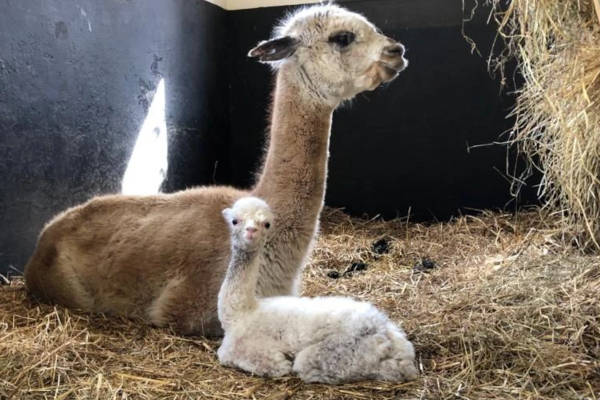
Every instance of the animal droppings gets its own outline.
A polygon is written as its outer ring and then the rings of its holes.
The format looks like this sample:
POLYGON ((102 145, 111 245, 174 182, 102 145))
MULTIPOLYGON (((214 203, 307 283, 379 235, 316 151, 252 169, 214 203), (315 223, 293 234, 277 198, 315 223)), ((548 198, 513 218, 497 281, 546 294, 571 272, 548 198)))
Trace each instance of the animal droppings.
POLYGON ((357 272, 366 270, 368 266, 368 264, 361 262, 353 262, 351 266, 344 272, 344 276, 348 277, 352 276, 354 272, 357 272))
POLYGON ((287 390, 295 391, 291 398, 319 400, 420 398, 427 399, 456 399, 457 389, 466 381, 471 385, 458 391, 463 397, 473 399, 505 400, 518 398, 526 387, 531 399, 575 399, 573 388, 578 388, 582 399, 600 393, 597 361, 600 357, 600 309, 597 305, 600 282, 597 256, 584 254, 558 241, 548 244, 547 234, 562 232, 561 216, 537 209, 528 212, 504 213, 485 212, 478 218, 460 216, 451 222, 426 226, 414 222, 376 220, 368 221, 346 215, 340 210, 325 207, 322 219, 322 231, 304 275, 304 294, 309 296, 359 294, 402 321, 418 340, 419 362, 423 368, 420 381, 409 384, 364 381, 339 385, 303 384, 296 378, 264 379, 218 366, 214 351, 220 344, 218 340, 173 335, 169 329, 149 329, 144 337, 136 335, 140 321, 71 311, 60 306, 34 303, 27 294, 22 278, 11 276, 11 286, 0 285, 0 358, 1 370, 0 397, 15 388, 4 382, 23 384, 12 398, 55 398, 57 382, 43 381, 54 374, 62 380, 56 397, 73 398, 124 398, 142 400, 190 397, 224 399, 258 399, 287 390), (385 262, 369 262, 368 277, 331 279, 326 274, 333 269, 341 273, 354 261, 361 261, 381 232, 389 232, 394 241, 385 262), (504 270, 494 271, 481 264, 481 259, 495 254, 519 254, 504 270), (426 256, 439 265, 429 273, 415 273, 412 267, 426 256), (516 233, 500 230, 497 236, 487 235, 488 227, 497 226, 500 220, 514 223, 516 233), (549 257, 531 249, 541 243, 553 250, 549 269, 549 257), (582 331, 582 335, 566 345, 560 341, 553 343, 551 337, 570 338, 582 331), (121 372, 110 378, 104 371, 121 372), (473 365, 474 350, 477 357, 477 365, 473 365), (565 287, 578 288, 565 293, 565 287), (98 371, 104 374, 100 385, 98 371), (530 232, 526 238, 518 232, 530 232), (554 323, 548 325, 548 314, 554 323), (565 360, 574 363, 564 367, 565 360), (63 377, 69 381, 63 386, 63 377))
POLYGON ((416 272, 429 272, 433 269, 437 267, 437 266, 436 262, 432 260, 427 258, 423 258, 420 262, 416 263, 413 269, 416 272))
POLYGON ((332 270, 327 273, 328 278, 337 279, 340 277, 340 273, 339 272, 335 270, 332 270))
POLYGON ((376 241, 372 244, 372 251, 377 254, 386 254, 390 252, 390 242, 389 238, 384 237, 376 241))

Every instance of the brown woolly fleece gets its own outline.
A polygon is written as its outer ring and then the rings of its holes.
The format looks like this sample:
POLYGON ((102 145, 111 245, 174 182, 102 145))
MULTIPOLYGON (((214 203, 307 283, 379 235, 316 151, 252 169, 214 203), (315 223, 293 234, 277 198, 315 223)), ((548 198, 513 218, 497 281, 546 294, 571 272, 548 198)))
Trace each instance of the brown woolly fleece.
POLYGON ((371 90, 383 82, 393 80, 406 65, 401 45, 382 35, 363 17, 333 5, 306 8, 290 18, 280 32, 294 36, 262 43, 249 54, 262 60, 279 62, 272 112, 269 147, 258 183, 251 191, 243 191, 228 187, 200 187, 172 194, 145 196, 108 195, 96 198, 57 215, 41 232, 36 249, 24 270, 28 291, 38 299, 88 311, 139 317, 156 326, 172 325, 181 334, 220 335, 222 331, 217 316, 217 296, 230 259, 229 231, 221 212, 243 196, 252 195, 264 199, 270 206, 275 217, 275 228, 261 262, 257 296, 293 295, 298 293, 301 273, 318 228, 318 220, 324 201, 332 113, 339 103, 365 90, 371 90), (343 51, 328 38, 341 30, 354 30, 358 38, 355 50, 343 51))

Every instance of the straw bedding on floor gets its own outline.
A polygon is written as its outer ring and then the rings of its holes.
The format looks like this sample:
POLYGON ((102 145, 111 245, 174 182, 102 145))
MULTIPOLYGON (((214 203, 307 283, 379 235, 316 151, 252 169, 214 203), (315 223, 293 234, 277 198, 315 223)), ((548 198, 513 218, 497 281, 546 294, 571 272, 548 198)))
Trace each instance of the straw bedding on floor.
POLYGON ((305 272, 305 295, 343 294, 374 302, 402 324, 415 345, 421 377, 416 381, 402 384, 379 382, 361 382, 335 386, 304 384, 296 378, 264 379, 219 366, 214 353, 220 343, 200 337, 180 337, 165 329, 155 329, 136 321, 107 316, 82 314, 59 307, 35 304, 27 297, 21 279, 13 279, 9 285, 0 286, 0 398, 35 399, 471 399, 600 399, 600 258, 575 251, 562 241, 560 223, 535 210, 514 215, 495 213, 461 217, 450 222, 424 225, 402 219, 386 221, 351 218, 340 211, 327 209, 323 219, 322 231, 312 261, 305 272))

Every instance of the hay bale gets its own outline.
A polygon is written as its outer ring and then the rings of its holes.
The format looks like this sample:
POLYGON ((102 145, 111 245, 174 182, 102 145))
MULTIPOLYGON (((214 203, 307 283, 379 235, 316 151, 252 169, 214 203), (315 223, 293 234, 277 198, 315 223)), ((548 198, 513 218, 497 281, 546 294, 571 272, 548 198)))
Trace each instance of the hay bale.
POLYGON ((138 321, 80 313, 59 307, 33 303, 26 297, 22 281, 14 279, 10 285, 0 285, 0 399, 280 399, 396 399, 493 399, 579 400, 600 398, 600 257, 565 250, 552 239, 559 228, 556 220, 538 212, 514 215, 492 213, 462 217, 448 223, 421 225, 404 220, 384 221, 352 218, 337 210, 326 210, 314 257, 305 272, 305 295, 345 294, 371 301, 402 323, 416 348, 418 363, 422 373, 418 381, 400 384, 385 382, 360 382, 335 386, 305 384, 296 378, 264 379, 218 365, 215 352, 220 342, 198 337, 180 337, 165 329, 154 329, 138 321), (369 263, 368 269, 335 279, 327 277, 328 270, 344 271, 354 262, 369 263), (413 271, 413 265, 426 258, 436 261, 437 267, 424 274, 413 271), (381 255, 371 246, 385 236, 389 251, 381 255))
MULTIPOLYGON (((563 216, 564 233, 569 233, 580 248, 600 250, 600 5, 598 0, 559 1, 555 0, 513 0, 509 1, 491 0, 496 11, 494 16, 499 26, 499 33, 506 46, 499 58, 490 58, 491 66, 503 72, 507 61, 516 59, 525 84, 516 90, 517 102, 512 114, 516 120, 514 129, 510 134, 510 142, 518 148, 543 175, 538 192, 547 207, 563 216)), ((522 177, 514 182, 522 183, 522 177)))

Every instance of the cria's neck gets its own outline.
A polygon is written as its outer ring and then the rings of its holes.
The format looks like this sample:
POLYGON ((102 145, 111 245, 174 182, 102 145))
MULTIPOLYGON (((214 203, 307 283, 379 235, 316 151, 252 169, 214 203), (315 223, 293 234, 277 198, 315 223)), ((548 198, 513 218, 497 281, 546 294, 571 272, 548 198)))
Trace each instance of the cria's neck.
POLYGON ((257 300, 255 295, 258 275, 258 256, 260 248, 254 249, 247 249, 236 245, 234 240, 231 247, 232 252, 230 262, 223 282, 219 293, 218 302, 218 309, 219 317, 225 330, 232 323, 242 315, 246 315, 257 306, 257 300))
POLYGON ((262 246, 258 246, 255 248, 251 248, 244 245, 233 242, 231 247, 232 255, 232 260, 235 260, 240 263, 250 263, 253 259, 257 257, 260 250, 262 246))

